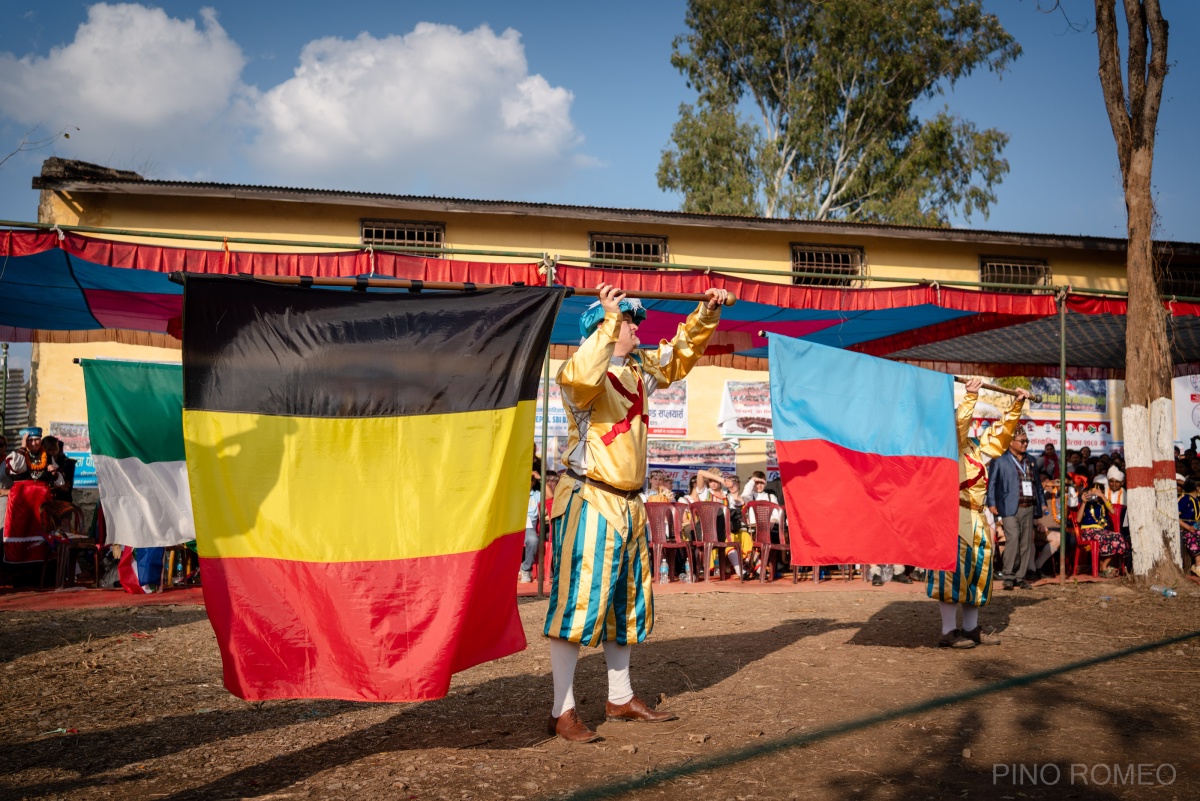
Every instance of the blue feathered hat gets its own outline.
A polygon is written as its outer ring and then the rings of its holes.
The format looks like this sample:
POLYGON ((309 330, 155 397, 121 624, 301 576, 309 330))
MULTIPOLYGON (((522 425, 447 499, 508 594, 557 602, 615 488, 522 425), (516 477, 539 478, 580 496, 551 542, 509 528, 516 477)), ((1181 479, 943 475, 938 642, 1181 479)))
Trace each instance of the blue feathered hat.
MULTIPOLYGON (((582 337, 586 339, 594 332, 605 315, 605 311, 602 306, 600 301, 596 301, 587 308, 580 318, 580 329, 582 337)), ((638 298, 626 298, 620 301, 619 307, 621 312, 631 314, 634 322, 640 325, 646 318, 648 313, 638 298)))

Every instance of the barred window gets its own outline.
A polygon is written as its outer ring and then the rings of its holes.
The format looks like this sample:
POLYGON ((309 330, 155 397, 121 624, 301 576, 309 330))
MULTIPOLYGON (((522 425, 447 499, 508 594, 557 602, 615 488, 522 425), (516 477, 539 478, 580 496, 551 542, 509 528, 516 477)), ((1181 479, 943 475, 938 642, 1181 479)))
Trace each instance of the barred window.
POLYGON ((590 233, 589 238, 590 257, 594 258, 630 262, 630 269, 657 269, 652 267, 640 267, 637 262, 663 264, 667 263, 667 237, 605 233, 590 233))
MULTIPOLYGON (((980 256, 980 282, 987 283, 1020 284, 1031 287, 1050 286, 1052 274, 1047 262, 1041 259, 1033 259, 998 256, 980 256)), ((1020 292, 1020 289, 998 290, 992 289, 988 291, 1020 292)))
POLYGON ((1200 297, 1200 263, 1182 263, 1178 264, 1171 264, 1163 270, 1161 288, 1161 294, 1166 297, 1200 297))
POLYGON ((439 248, 444 246, 445 225, 441 223, 398 220, 361 220, 361 240, 363 245, 370 245, 400 247, 409 246, 424 248, 439 248))
POLYGON ((858 286, 865 274, 865 253, 862 247, 834 247, 817 244, 791 243, 791 258, 792 270, 796 272, 825 273, 827 277, 809 276, 792 276, 792 282, 797 285, 843 287, 858 286))

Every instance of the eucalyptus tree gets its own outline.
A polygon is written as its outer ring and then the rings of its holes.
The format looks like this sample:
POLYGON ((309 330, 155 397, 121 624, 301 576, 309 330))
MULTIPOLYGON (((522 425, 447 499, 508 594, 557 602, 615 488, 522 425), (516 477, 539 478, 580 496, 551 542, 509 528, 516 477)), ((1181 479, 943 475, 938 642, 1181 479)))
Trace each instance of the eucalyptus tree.
POLYGON ((982 130, 943 107, 918 116, 921 103, 931 103, 961 78, 982 67, 999 73, 1021 52, 1018 44, 976 0, 689 0, 686 19, 690 32, 674 40, 672 62, 699 94, 695 105, 684 104, 658 169, 659 188, 682 193, 685 211, 765 216, 945 225, 953 212, 986 214, 1008 166, 1001 154, 1009 137, 997 129, 982 130))

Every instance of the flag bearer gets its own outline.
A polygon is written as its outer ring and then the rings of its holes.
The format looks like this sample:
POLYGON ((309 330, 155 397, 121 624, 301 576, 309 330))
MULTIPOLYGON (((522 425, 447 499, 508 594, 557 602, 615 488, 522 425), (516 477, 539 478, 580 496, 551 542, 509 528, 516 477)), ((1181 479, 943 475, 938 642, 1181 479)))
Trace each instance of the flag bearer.
POLYGON ((982 381, 975 377, 966 383, 966 394, 957 411, 956 423, 960 458, 960 520, 957 564, 954 571, 928 571, 927 595, 941 603, 942 635, 938 643, 939 647, 969 648, 979 645, 999 645, 999 638, 982 633, 978 623, 979 608, 988 602, 993 578, 993 547, 984 513, 987 483, 984 455, 994 459, 1006 452, 1018 426, 1023 405, 1030 393, 1023 389, 1016 390, 1017 397, 999 424, 991 426, 977 439, 968 436, 982 381), (957 608, 962 605, 962 627, 956 627, 957 608))
POLYGON ((600 738, 577 716, 573 691, 573 678, 580 645, 603 645, 608 669, 609 694, 605 712, 609 720, 658 722, 676 719, 673 714, 651 709, 633 693, 629 673, 631 643, 644 641, 654 625, 652 590, 654 575, 646 534, 646 513, 639 495, 645 479, 649 396, 659 389, 684 378, 700 358, 718 323, 727 291, 709 288, 706 300, 681 324, 674 338, 653 349, 638 350, 637 328, 647 317, 643 306, 614 286, 599 284, 600 300, 587 309, 579 322, 584 341, 557 374, 570 427, 565 471, 556 490, 553 508, 552 583, 544 633, 549 639, 555 692, 548 732, 573 742, 590 742, 600 738))

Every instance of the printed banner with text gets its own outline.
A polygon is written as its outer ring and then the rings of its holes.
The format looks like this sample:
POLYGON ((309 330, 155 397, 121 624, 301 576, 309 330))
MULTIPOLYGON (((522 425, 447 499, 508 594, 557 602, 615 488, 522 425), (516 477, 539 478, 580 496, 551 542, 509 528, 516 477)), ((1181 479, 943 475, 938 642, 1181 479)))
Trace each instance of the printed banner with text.
MULTIPOLYGON (((1107 421, 1091 421, 1067 420, 1067 448, 1077 450, 1086 446, 1096 455, 1110 452, 1113 446, 1112 425, 1107 421)), ((1025 427, 1029 437, 1029 451, 1033 453, 1041 452, 1047 444, 1052 444, 1057 449, 1060 445, 1060 421, 1056 419, 1023 419, 1022 423, 1025 427)), ((994 424, 998 421, 974 418, 971 430, 971 436, 977 436, 989 426, 994 424)))
POLYGON ((770 383, 765 381, 758 382, 738 381, 725 381, 718 421, 718 426, 721 436, 755 438, 773 438, 770 383))
MULTIPOLYGON (((1107 414, 1107 380, 1090 380, 1068 379, 1066 383, 1067 412, 1087 412, 1099 414, 1107 414)), ((1034 395, 1042 395, 1041 403, 1030 403, 1029 410, 1034 412, 1059 411, 1061 399, 1060 380, 1055 378, 1032 378, 1031 383, 1031 390, 1034 395)))

